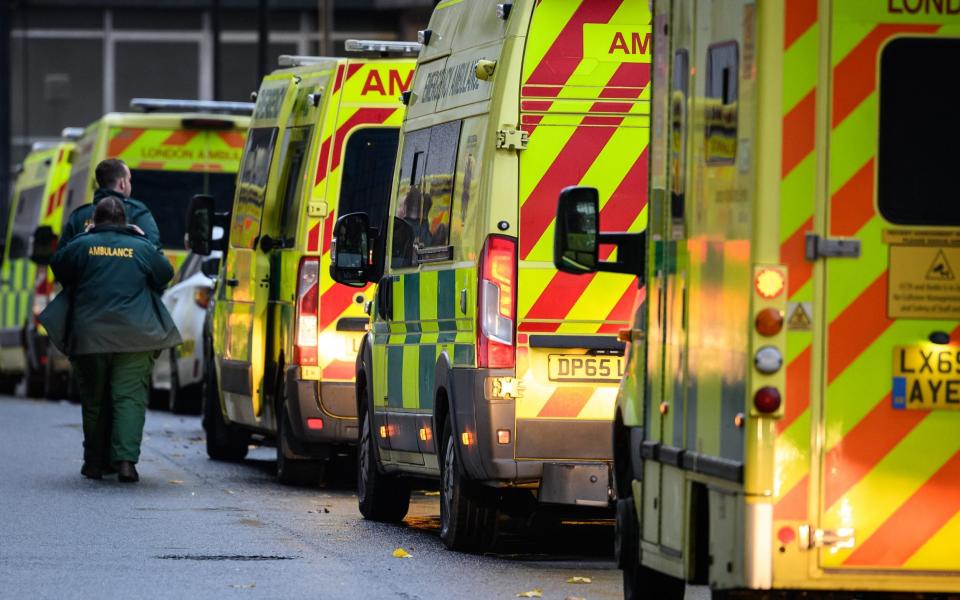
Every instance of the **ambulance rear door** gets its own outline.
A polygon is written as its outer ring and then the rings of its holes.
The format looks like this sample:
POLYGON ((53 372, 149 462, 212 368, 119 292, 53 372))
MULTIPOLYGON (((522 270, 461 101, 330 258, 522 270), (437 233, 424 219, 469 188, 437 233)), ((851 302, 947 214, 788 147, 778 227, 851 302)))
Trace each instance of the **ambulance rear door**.
POLYGON ((610 230, 637 232, 645 227, 648 153, 650 53, 650 17, 646 0, 584 0, 575 2, 543 2, 535 6, 525 47, 520 104, 522 129, 530 137, 526 149, 520 152, 520 203, 517 376, 525 390, 516 403, 516 455, 518 459, 602 460, 611 458, 611 429, 617 386, 624 373, 624 345, 616 339, 619 329, 629 328, 638 291, 636 277, 606 272, 579 276, 557 272, 552 263, 557 196, 567 186, 584 186, 598 189, 602 223, 610 230))
POLYGON ((914 576, 960 574, 960 398, 960 179, 954 145, 960 134, 960 85, 955 77, 945 75, 944 66, 960 64, 960 15, 938 13, 932 1, 928 13, 912 15, 894 9, 903 2, 832 2, 829 162, 820 229, 806 240, 807 258, 820 266, 823 310, 815 312, 824 366, 813 386, 825 392, 819 412, 823 443, 813 470, 820 473, 819 526, 813 529, 811 543, 820 547, 819 562, 824 570, 906 572, 914 576))
POLYGON ((270 289, 270 256, 264 249, 261 227, 267 198, 275 194, 280 176, 275 153, 280 132, 279 123, 286 123, 296 94, 288 93, 294 79, 284 75, 266 78, 260 89, 238 176, 224 269, 224 279, 220 288, 222 295, 217 301, 221 305, 215 312, 215 349, 220 368, 220 385, 228 418, 255 426, 260 424, 262 407, 260 383, 263 375, 263 357, 266 350, 265 335, 270 289))

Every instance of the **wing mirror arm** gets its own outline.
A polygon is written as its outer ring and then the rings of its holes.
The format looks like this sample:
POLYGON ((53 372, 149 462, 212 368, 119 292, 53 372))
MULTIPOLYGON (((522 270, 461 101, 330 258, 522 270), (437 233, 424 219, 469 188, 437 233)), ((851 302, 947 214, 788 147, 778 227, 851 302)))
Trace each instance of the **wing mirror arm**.
POLYGON ((628 274, 636 276, 642 281, 644 277, 644 269, 646 262, 646 232, 634 233, 620 232, 616 233, 599 233, 598 240, 600 245, 615 245, 617 249, 617 261, 599 261, 597 269, 599 271, 628 274))

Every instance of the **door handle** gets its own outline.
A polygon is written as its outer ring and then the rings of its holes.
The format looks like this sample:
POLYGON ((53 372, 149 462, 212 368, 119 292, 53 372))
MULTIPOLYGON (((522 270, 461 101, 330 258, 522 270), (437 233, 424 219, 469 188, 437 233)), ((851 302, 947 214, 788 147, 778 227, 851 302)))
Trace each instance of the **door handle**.
POLYGON ((239 285, 239 280, 237 279, 228 278, 224 280, 224 281, 226 285, 231 287, 235 287, 239 285))

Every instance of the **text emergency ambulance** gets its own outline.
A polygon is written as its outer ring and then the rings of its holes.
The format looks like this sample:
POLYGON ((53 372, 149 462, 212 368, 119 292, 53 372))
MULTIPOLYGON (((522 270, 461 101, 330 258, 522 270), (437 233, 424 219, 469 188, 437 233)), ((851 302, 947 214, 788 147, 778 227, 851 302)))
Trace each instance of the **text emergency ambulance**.
MULTIPOLYGON (((953 144, 960 134, 959 85, 950 74, 960 62, 960 4, 895 0, 773 0, 768 2, 655 0, 650 215, 646 264, 647 308, 639 313, 617 409, 614 440, 618 507, 617 543, 627 598, 683 598, 685 582, 711 585, 716 597, 772 597, 761 590, 800 590, 814 597, 828 589, 837 597, 863 597, 850 591, 910 592, 909 597, 960 592, 960 188, 953 144)), ((570 190, 558 209, 572 236, 558 244, 558 263, 592 265, 598 221, 590 190, 570 190)), ((604 228, 619 229, 620 222, 600 216, 604 228)))
POLYGON ((52 235, 59 233, 64 200, 64 191, 70 171, 73 143, 65 139, 57 142, 40 142, 35 144, 25 159, 17 176, 12 196, 0 277, 0 388, 5 393, 11 393, 17 380, 24 377, 26 385, 26 394, 30 397, 40 397, 45 393, 46 363, 46 338, 37 334, 35 318, 44 307, 48 282, 47 267, 35 264, 33 237, 37 227, 47 227, 52 235))
POLYGON ((371 215, 343 215, 336 234, 337 278, 360 285, 378 281, 371 331, 365 337, 357 364, 358 408, 362 425, 358 493, 361 512, 370 519, 399 520, 406 514, 410 495, 406 476, 441 478, 441 538, 449 548, 478 550, 494 542, 498 512, 557 504, 605 511, 609 505, 610 436, 617 385, 623 372, 623 345, 615 336, 628 322, 637 291, 633 277, 616 273, 583 278, 560 273, 551 265, 556 194, 566 186, 581 184, 599 188, 605 213, 633 233, 643 229, 647 212, 636 197, 646 189, 649 80, 649 15, 644 0, 520 1, 511 3, 440 1, 426 30, 407 107, 393 198, 386 223, 371 215))
MULTIPOLYGON (((76 143, 62 217, 64 224, 75 209, 92 201, 96 187, 95 170, 97 164, 107 158, 119 158, 127 164, 132 174, 133 197, 147 205, 157 222, 164 253, 177 270, 188 252, 184 249, 185 217, 190 199, 197 194, 210 194, 224 211, 228 209, 233 195, 237 170, 253 105, 249 103, 185 100, 133 99, 130 108, 141 112, 108 113, 86 128, 76 143)), ((66 395, 70 367, 67 358, 51 347, 48 385, 55 388, 54 397, 66 395)), ((51 297, 55 292, 52 286, 47 286, 51 297)))
MULTIPOLYGON (((327 462, 357 442, 358 434, 353 380, 356 351, 368 321, 362 307, 367 300, 364 290, 335 284, 329 273, 329 247, 336 214, 364 211, 385 215, 396 158, 398 132, 404 109, 399 97, 409 87, 415 62, 410 58, 384 58, 415 55, 417 43, 348 41, 347 50, 359 54, 354 58, 281 57, 282 68, 263 78, 240 170, 221 274, 215 294, 210 347, 212 360, 204 411, 208 455, 214 459, 239 460, 246 455, 251 433, 276 438, 278 479, 285 484, 317 483, 327 462)), ((210 237, 211 207, 196 207, 203 214, 204 238, 210 237)))

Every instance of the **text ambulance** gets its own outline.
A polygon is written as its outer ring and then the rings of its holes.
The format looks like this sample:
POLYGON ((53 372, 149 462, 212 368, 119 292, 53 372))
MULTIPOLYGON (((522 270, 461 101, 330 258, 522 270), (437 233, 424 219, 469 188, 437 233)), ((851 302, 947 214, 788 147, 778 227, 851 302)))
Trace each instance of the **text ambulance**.
POLYGON ((637 291, 634 279, 618 273, 581 278, 559 272, 551 265, 556 197, 565 186, 584 184, 598 187, 606 214, 634 233, 643 229, 647 212, 636 197, 646 189, 649 59, 647 2, 638 0, 520 1, 509 3, 447 0, 438 4, 426 30, 407 109, 389 216, 385 223, 372 215, 342 215, 336 234, 336 278, 357 284, 378 283, 370 333, 365 336, 357 364, 358 409, 362 425, 358 492, 361 512, 370 519, 399 520, 407 513, 410 491, 405 476, 441 478, 441 538, 449 548, 478 550, 493 542, 499 508, 548 504, 608 509, 610 438, 616 387, 623 370, 623 345, 615 336, 628 322, 637 291))
MULTIPOLYGON (((772 0, 768 2, 655 0, 650 222, 645 274, 649 306, 639 317, 617 408, 615 440, 619 556, 627 598, 683 598, 685 582, 711 585, 715 597, 771 597, 761 590, 822 590, 869 591, 948 595, 960 591, 960 190, 953 144, 960 134, 960 84, 949 74, 960 61, 960 5, 948 2, 772 0)), ((598 224, 588 190, 575 190, 559 209, 572 225, 556 257, 590 255, 598 224)), ((602 226, 617 230, 619 223, 601 215, 602 226)))
MULTIPOLYGON (((251 433, 276 438, 278 479, 285 483, 302 484, 319 481, 324 464, 358 439, 353 378, 356 351, 367 324, 364 290, 336 284, 330 277, 329 249, 335 215, 360 211, 386 215, 403 110, 400 97, 410 84, 415 62, 408 58, 376 58, 389 55, 410 56, 417 52, 417 43, 349 41, 346 48, 374 58, 281 57, 281 68, 265 78, 261 85, 240 170, 220 279, 216 290, 210 343, 211 365, 204 411, 208 455, 216 459, 237 460, 246 455, 251 433)), ((209 237, 212 205, 197 203, 191 218, 206 225, 201 237, 209 237)))

